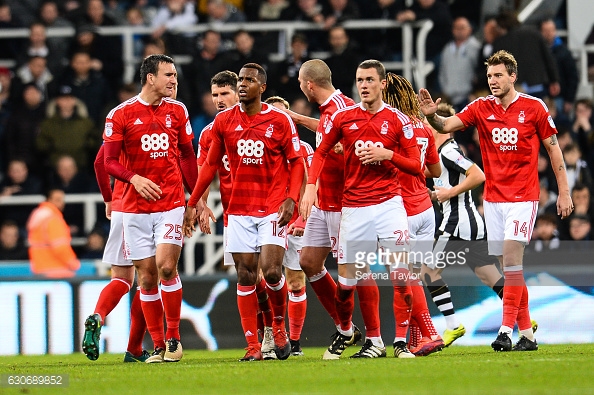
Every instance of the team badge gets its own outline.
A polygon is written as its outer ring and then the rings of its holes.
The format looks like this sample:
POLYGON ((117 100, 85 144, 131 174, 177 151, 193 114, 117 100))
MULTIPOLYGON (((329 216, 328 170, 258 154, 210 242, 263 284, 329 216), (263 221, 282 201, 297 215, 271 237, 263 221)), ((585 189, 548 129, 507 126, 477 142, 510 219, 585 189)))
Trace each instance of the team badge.
POLYGON ((190 121, 188 120, 186 124, 186 133, 187 135, 191 135, 192 133, 192 127, 190 121))
POLYGON ((328 134, 332 128, 333 124, 331 120, 330 119, 325 127, 325 134, 328 134))
POLYGON ((109 122, 106 122, 105 125, 105 134, 107 137, 111 137, 113 133, 113 123, 109 122))
POLYGON ((165 119, 165 123, 167 128, 171 128, 172 127, 172 123, 171 116, 168 114, 167 114, 165 119))
POLYGON ((299 137, 295 137, 297 136, 293 137, 292 136, 292 141, 294 150, 298 152, 299 150, 300 152, 300 142, 299 137))
POLYGON ((272 135, 274 131, 274 125, 272 124, 270 124, 267 128, 266 130, 265 137, 269 138, 273 136, 272 135))
POLYGON ((525 119, 525 115, 524 111, 520 111, 518 118, 518 122, 520 123, 524 123, 525 119))
POLYGON ((384 121, 383 121, 380 132, 382 134, 387 134, 388 132, 388 121, 386 120, 384 121))

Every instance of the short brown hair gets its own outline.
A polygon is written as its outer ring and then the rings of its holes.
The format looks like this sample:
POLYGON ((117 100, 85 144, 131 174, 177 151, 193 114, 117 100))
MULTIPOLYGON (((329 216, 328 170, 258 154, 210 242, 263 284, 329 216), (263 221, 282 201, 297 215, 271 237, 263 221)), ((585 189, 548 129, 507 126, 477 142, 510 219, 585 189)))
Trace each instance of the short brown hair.
POLYGON ((370 60, 366 60, 359 64, 358 68, 361 69, 369 69, 374 68, 377 72, 380 78, 380 80, 385 80, 386 78, 386 71, 385 67, 380 61, 372 59, 368 59, 370 60))
POLYGON ((490 57, 489 57, 485 63, 486 67, 502 64, 504 64, 509 75, 513 74, 517 75, 518 71, 517 62, 514 56, 510 53, 504 50, 499 50, 494 54, 490 57))
POLYGON ((276 103, 282 103, 285 107, 286 109, 290 109, 290 105, 288 101, 283 98, 279 96, 271 96, 265 100, 265 103, 273 105, 271 104, 276 103))

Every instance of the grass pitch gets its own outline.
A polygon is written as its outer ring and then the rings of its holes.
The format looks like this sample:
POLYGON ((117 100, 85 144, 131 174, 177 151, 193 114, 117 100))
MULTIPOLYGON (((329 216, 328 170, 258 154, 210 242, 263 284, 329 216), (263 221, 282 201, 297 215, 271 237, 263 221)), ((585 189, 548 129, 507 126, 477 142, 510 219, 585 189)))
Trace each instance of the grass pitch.
POLYGON ((574 345, 542 345, 537 352, 519 352, 495 353, 488 346, 474 347, 451 347, 437 354, 413 359, 396 360, 391 354, 392 348, 388 347, 388 358, 369 360, 356 360, 347 358, 359 348, 349 348, 342 359, 337 361, 322 361, 323 348, 304 348, 305 357, 290 357, 287 361, 236 362, 244 354, 244 350, 200 351, 185 351, 183 360, 178 363, 148 364, 122 362, 123 354, 103 354, 96 362, 88 361, 84 354, 0 357, 1 394, 139 394, 232 394, 236 395, 257 394, 431 394, 594 394, 594 344, 574 345), (68 386, 9 386, 6 382, 6 374, 17 375, 68 375, 68 386))

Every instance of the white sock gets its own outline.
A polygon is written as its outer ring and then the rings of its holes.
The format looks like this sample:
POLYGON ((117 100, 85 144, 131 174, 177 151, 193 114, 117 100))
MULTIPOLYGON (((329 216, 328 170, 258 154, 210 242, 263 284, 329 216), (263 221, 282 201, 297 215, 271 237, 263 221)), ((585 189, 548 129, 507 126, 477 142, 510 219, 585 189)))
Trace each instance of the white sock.
POLYGON ((521 330, 520 329, 520 334, 528 339, 528 340, 533 341, 534 341, 534 334, 532 328, 527 328, 529 329, 521 330))
POLYGON ((510 338, 514 329, 507 326, 503 326, 502 324, 498 333, 507 333, 510 338))
POLYGON ((345 336, 350 337, 354 336, 353 335, 353 328, 351 324, 351 327, 347 330, 346 331, 341 329, 342 328, 338 328, 339 333, 340 333, 345 336))
POLYGON ((376 346, 376 347, 383 348, 385 347, 383 341, 381 337, 368 337, 367 339, 371 340, 372 344, 376 346))
POLYGON ((444 316, 446 323, 447 329, 453 330, 458 328, 460 324, 458 320, 456 318, 455 314, 451 314, 451 315, 444 316))

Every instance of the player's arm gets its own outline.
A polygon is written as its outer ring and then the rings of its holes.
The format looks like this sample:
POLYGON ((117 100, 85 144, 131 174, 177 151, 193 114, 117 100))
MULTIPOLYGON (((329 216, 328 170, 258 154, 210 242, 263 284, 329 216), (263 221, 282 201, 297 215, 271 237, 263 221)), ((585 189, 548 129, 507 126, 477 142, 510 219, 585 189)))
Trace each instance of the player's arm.
POLYGON ((564 162, 561 150, 558 144, 556 133, 549 137, 543 140, 542 140, 546 150, 547 150, 556 179, 558 186, 559 193, 557 201, 557 212, 561 217, 563 219, 569 216, 573 210, 574 206, 572 201, 568 184, 566 168, 564 162))
POLYGON ((305 222, 311 213, 312 207, 316 199, 316 189, 317 181, 324 165, 325 160, 330 150, 339 142, 342 137, 341 130, 335 126, 333 115, 330 129, 326 131, 321 143, 315 152, 308 173, 307 184, 299 205, 299 212, 305 222))
POLYGON ((441 165, 438 152, 435 143, 435 138, 433 137, 433 133, 430 128, 424 125, 426 130, 430 131, 424 157, 425 157, 425 177, 437 178, 441 176, 441 165))
POLYGON ((301 125, 305 127, 313 132, 316 132, 319 124, 319 119, 314 118, 299 114, 293 111, 288 109, 283 109, 291 118, 295 124, 301 125))
POLYGON ((180 167, 182 172, 182 176, 185 186, 188 191, 192 190, 196 183, 197 177, 197 168, 195 160, 195 154, 191 140, 187 142, 179 145, 180 157, 180 167))
POLYGON ((94 164, 95 173, 99 188, 106 206, 105 213, 106 211, 106 217, 109 221, 111 218, 111 210, 112 192, 109 175, 105 169, 104 160, 104 146, 102 145, 99 150, 95 159, 94 164))
POLYGON ((302 186, 305 170, 305 160, 300 156, 290 160, 289 192, 288 197, 279 209, 278 215, 279 217, 278 225, 281 226, 287 225, 292 217, 294 212, 295 206, 299 200, 300 191, 302 186))
POLYGON ((127 169, 119 163, 119 159, 122 148, 122 140, 118 141, 104 142, 105 155, 105 159, 104 163, 106 171, 111 175, 122 182, 131 183, 142 197, 148 200, 158 200, 162 192, 159 186, 147 178, 141 176, 127 169))
POLYGON ((485 181, 485 177, 484 173, 476 164, 472 164, 465 173, 466 177, 461 183, 451 188, 447 188, 436 186, 434 186, 436 196, 437 200, 441 203, 473 189, 479 186, 485 181))
POLYGON ((431 97, 430 93, 426 89, 422 88, 419 92, 418 98, 419 98, 420 109, 426 117, 431 126, 440 133, 445 134, 451 133, 463 129, 464 125, 460 118, 455 115, 450 117, 443 117, 436 114, 438 104, 442 101, 440 97, 434 102, 431 97))
POLYGON ((437 163, 431 164, 427 164, 424 172, 426 177, 429 178, 439 178, 441 174, 441 166, 439 162, 437 163))

